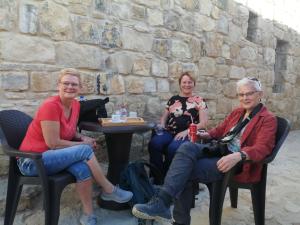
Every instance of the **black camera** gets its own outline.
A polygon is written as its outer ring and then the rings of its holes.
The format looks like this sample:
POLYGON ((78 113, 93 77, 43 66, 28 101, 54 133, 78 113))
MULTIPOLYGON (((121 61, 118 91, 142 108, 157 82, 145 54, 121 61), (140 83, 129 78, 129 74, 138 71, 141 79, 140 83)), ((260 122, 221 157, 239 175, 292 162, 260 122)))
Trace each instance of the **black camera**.
POLYGON ((204 154, 209 157, 221 157, 226 155, 230 153, 227 147, 227 143, 225 143, 219 140, 213 140, 204 145, 203 152, 204 154))

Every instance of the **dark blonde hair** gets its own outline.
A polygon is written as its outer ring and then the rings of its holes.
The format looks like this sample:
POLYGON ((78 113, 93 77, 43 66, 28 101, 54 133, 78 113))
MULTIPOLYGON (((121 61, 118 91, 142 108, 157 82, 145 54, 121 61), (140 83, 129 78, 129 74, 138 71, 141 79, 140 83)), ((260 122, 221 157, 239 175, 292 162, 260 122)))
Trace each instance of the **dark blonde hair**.
POLYGON ((73 68, 64 68, 66 69, 62 69, 60 72, 58 79, 58 83, 60 83, 62 78, 67 75, 69 75, 77 77, 79 81, 79 85, 81 88, 81 79, 79 71, 73 68))
POLYGON ((181 74, 178 81, 179 81, 179 86, 181 83, 181 79, 182 81, 183 76, 188 76, 194 83, 194 87, 196 84, 196 80, 194 76, 189 72, 185 72, 181 74))

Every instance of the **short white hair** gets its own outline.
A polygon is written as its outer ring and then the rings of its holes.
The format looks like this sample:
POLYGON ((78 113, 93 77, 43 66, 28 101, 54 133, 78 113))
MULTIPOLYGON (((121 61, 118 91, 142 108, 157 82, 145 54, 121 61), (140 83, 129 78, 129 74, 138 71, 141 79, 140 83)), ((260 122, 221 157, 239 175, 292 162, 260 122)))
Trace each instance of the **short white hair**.
POLYGON ((241 86, 248 85, 252 86, 256 91, 262 91, 262 86, 259 80, 256 78, 254 78, 246 77, 238 81, 236 85, 237 85, 237 92, 241 86))

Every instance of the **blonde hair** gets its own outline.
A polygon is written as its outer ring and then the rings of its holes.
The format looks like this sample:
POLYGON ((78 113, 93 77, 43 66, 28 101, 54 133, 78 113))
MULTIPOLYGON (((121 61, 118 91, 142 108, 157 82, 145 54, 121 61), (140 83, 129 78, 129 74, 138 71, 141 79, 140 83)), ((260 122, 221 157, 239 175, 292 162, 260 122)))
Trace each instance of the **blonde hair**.
POLYGON ((185 72, 181 74, 178 80, 179 82, 179 86, 181 83, 181 79, 182 81, 183 76, 188 76, 194 83, 194 87, 196 84, 196 80, 194 76, 189 72, 185 72))
POLYGON ((58 79, 58 83, 60 83, 62 78, 67 75, 69 75, 77 77, 79 81, 79 85, 81 88, 81 79, 79 71, 73 68, 64 68, 66 69, 62 69, 60 72, 58 79))

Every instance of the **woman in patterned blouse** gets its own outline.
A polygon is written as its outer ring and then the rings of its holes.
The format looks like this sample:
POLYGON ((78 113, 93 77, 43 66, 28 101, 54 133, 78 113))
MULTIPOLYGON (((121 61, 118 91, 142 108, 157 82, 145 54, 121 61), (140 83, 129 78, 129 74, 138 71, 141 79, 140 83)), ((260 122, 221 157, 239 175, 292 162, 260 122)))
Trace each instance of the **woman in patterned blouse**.
MULTIPOLYGON (((179 78, 180 93, 171 97, 167 103, 166 107, 160 119, 160 124, 164 129, 162 134, 154 134, 149 143, 150 163, 154 164, 164 175, 166 173, 178 147, 184 142, 188 141, 188 130, 189 126, 192 122, 196 124, 198 129, 205 129, 208 121, 207 108, 205 101, 199 96, 193 94, 193 92, 196 82, 195 78, 189 73, 185 71, 179 78)), ((154 179, 155 184, 162 182, 154 179)), ((151 171, 152 175, 153 171, 151 171)))

